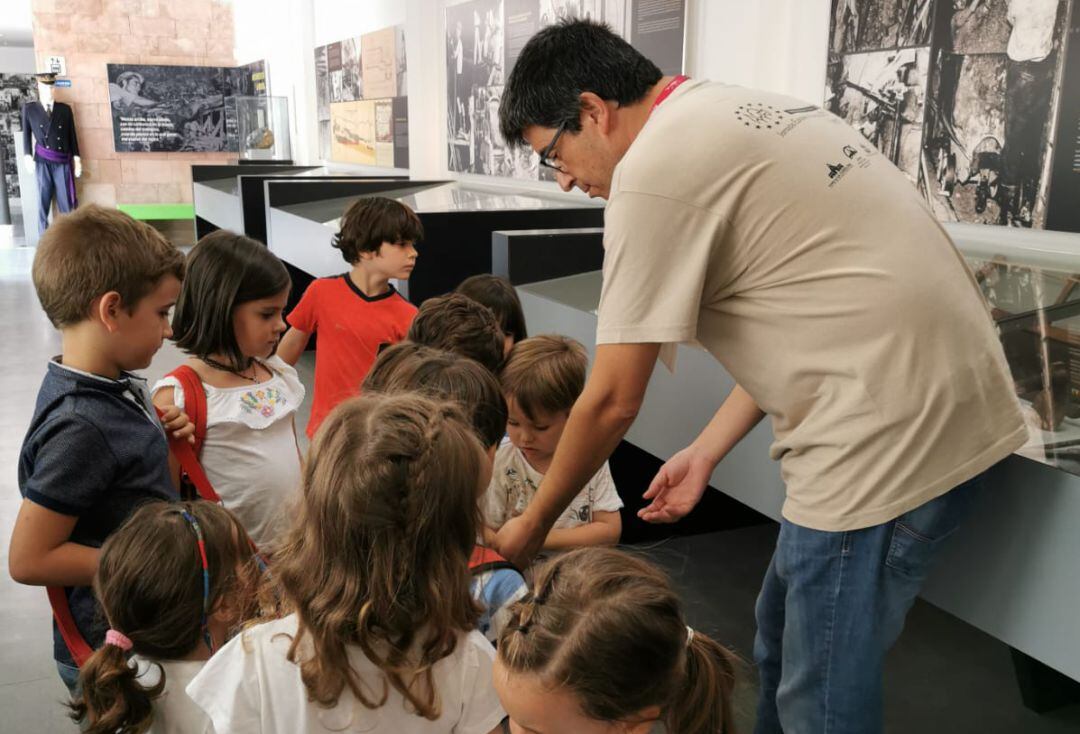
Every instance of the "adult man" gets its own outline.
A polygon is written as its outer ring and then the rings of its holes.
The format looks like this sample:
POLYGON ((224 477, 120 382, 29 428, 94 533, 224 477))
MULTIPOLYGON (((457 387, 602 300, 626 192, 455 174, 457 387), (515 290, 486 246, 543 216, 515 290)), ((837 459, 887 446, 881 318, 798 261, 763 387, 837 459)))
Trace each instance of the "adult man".
POLYGON ((984 471, 1024 443, 1026 432, 994 327, 963 261, 903 174, 839 118, 796 100, 753 90, 662 76, 658 68, 604 27, 580 21, 543 29, 522 50, 504 91, 499 126, 506 142, 527 142, 557 174, 561 186, 606 198, 604 276, 594 366, 537 496, 524 514, 504 525, 496 541, 503 554, 521 561, 531 556, 565 505, 614 449, 637 414, 656 358, 664 345, 696 340, 721 361, 738 384, 697 439, 665 464, 645 496, 653 502, 640 513, 649 521, 671 522, 685 515, 699 499, 716 464, 766 414, 770 415, 787 490, 779 541, 758 601, 755 655, 762 676, 757 732, 871 732, 881 731, 881 667, 942 539, 957 527, 984 471))

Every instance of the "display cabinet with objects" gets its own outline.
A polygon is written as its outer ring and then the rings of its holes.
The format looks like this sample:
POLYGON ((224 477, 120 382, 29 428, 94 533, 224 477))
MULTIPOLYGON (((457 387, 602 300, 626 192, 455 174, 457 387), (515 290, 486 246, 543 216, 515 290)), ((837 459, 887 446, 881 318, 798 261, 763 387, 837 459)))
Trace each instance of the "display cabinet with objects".
MULTIPOLYGON (((946 228, 974 275, 971 287, 980 289, 996 322, 1028 426, 1029 440, 1023 448, 988 472, 985 486, 964 524, 950 538, 923 588, 922 598, 1011 646, 1023 703, 1040 712, 1075 700, 1080 686, 1080 577, 1075 568, 1080 549, 1076 521, 1080 514, 1080 257, 1074 235, 1017 228, 947 224, 946 228)), ((692 441, 711 418, 735 382, 718 361, 697 346, 682 343, 671 357, 674 371, 657 364, 640 410, 624 441, 662 462, 692 441)), ((581 341, 594 353, 598 309, 603 283, 600 271, 517 285, 530 332, 567 334, 581 341)), ((718 465, 708 483, 725 495, 778 521, 786 493, 778 464, 768 457, 773 438, 770 422, 762 421, 718 465)))
POLYGON ((291 146, 288 98, 278 96, 244 96, 234 98, 236 110, 238 152, 240 161, 279 162, 291 162, 291 146))

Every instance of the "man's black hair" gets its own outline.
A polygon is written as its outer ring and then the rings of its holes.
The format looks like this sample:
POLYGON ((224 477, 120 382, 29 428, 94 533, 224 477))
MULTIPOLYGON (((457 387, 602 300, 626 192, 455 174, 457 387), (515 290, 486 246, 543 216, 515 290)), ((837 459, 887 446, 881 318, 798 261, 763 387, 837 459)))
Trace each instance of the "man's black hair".
POLYGON ((530 126, 553 128, 563 125, 571 132, 581 131, 579 94, 590 91, 602 99, 625 105, 640 101, 663 76, 659 68, 604 24, 588 20, 571 19, 541 30, 526 43, 511 72, 505 87, 499 112, 500 132, 507 145, 514 147, 523 144, 523 131, 530 126))

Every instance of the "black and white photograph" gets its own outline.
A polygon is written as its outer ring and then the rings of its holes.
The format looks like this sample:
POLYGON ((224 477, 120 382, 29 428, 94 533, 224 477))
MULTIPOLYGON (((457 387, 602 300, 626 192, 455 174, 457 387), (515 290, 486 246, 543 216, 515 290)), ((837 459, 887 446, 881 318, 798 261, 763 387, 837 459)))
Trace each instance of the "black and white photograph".
POLYGON ((907 175, 914 185, 918 178, 925 112, 925 99, 930 58, 930 48, 913 48, 842 55, 830 64, 826 108, 843 119, 860 132, 907 175))
POLYGON ((504 13, 503 0, 474 0, 446 8, 447 109, 448 163, 452 171, 497 175, 506 170, 509 153, 498 132, 497 115, 504 77, 504 13))
POLYGON ((327 45, 316 47, 314 54, 315 80, 317 118, 320 122, 329 121, 331 96, 329 71, 327 57, 327 45))
POLYGON ((115 150, 119 152, 212 152, 228 150, 225 104, 226 84, 224 67, 171 66, 116 64, 107 64, 115 150))
POLYGON ((1064 71, 1064 47, 1071 0, 833 0, 825 106, 858 129, 914 181, 939 220, 1036 228, 1047 227, 1054 176, 1055 134, 1063 100, 1077 94, 1077 79, 1068 79, 1064 71))
POLYGON ((665 74, 679 74, 682 70, 686 0, 467 0, 446 6, 447 118, 448 162, 449 170, 534 180, 554 180, 554 172, 539 165, 539 158, 532 151, 512 152, 498 136, 497 109, 506 77, 528 39, 541 29, 569 18, 586 18, 608 23, 614 31, 632 43, 657 63, 665 74))
POLYGON ((949 221, 1045 228, 1051 179, 1046 174, 1053 150, 1053 130, 1063 90, 1062 52, 1070 0, 990 0, 940 3, 936 20, 934 62, 929 91, 933 101, 928 116, 923 155, 926 172, 921 182, 924 194, 939 218, 949 221))
MULTIPOLYGON (((934 3, 938 0, 833 0, 830 30, 830 53, 843 54, 891 48, 926 46, 930 41, 934 3)), ((980 6, 985 0, 978 0, 980 6)))
POLYGON ((353 37, 343 40, 340 45, 341 49, 341 98, 334 101, 356 101, 364 98, 362 85, 361 62, 361 37, 353 37))
POLYGON ((4 150, 3 180, 10 198, 19 198, 21 194, 18 177, 18 161, 14 141, 15 134, 21 132, 20 111, 23 104, 37 99, 37 83, 34 76, 26 74, 0 74, 0 143, 4 150))

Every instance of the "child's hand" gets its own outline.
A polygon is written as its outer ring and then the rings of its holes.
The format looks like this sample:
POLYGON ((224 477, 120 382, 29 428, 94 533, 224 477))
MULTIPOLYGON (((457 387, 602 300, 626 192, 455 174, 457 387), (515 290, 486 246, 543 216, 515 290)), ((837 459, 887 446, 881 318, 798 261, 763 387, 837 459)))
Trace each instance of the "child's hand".
POLYGON ((167 407, 159 409, 160 415, 160 419, 167 433, 171 434, 172 438, 187 440, 189 443, 194 444, 195 425, 189 420, 188 415, 175 405, 171 405, 167 407))

